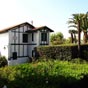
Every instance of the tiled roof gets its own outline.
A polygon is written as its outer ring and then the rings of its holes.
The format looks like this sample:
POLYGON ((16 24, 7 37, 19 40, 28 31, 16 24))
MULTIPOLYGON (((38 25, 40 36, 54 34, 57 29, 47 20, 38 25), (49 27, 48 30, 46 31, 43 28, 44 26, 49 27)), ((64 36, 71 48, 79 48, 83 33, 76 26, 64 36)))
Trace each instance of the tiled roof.
POLYGON ((36 27, 31 30, 25 31, 28 32, 32 32, 43 29, 43 28, 47 28, 50 32, 55 32, 53 30, 46 26, 42 26, 40 27, 36 27))
POLYGON ((0 33, 3 33, 13 29, 17 27, 23 26, 23 25, 27 24, 31 26, 32 28, 36 28, 35 27, 27 22, 23 22, 25 23, 18 24, 4 29, 0 30, 0 33))
POLYGON ((21 26, 26 25, 26 24, 31 26, 32 28, 32 30, 25 31, 28 32, 33 32, 39 30, 43 29, 41 28, 46 28, 51 32, 53 32, 53 30, 46 26, 36 27, 35 27, 27 22, 25 22, 20 24, 19 24, 6 28, 2 30, 0 30, 0 33, 4 33, 9 31, 10 30, 15 29, 13 28, 17 28, 21 26))

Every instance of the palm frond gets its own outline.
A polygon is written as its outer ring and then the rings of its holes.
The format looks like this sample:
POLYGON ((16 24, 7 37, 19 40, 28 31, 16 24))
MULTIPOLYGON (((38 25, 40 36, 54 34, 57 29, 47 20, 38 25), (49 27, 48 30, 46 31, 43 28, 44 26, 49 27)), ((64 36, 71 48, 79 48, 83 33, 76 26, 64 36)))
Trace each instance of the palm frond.
POLYGON ((68 28, 72 27, 77 28, 77 25, 72 25, 68 26, 68 28))

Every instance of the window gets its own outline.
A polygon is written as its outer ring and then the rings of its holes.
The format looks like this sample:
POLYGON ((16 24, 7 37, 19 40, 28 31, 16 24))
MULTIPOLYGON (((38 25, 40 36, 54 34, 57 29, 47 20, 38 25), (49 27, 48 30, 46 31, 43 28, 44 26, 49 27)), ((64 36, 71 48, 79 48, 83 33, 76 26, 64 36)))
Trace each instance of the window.
POLYGON ((34 33, 32 33, 32 41, 34 41, 34 33))
POLYGON ((28 41, 28 34, 23 34, 23 43, 27 43, 28 41))
POLYGON ((47 33, 43 32, 42 34, 41 32, 41 41, 47 41, 47 33))

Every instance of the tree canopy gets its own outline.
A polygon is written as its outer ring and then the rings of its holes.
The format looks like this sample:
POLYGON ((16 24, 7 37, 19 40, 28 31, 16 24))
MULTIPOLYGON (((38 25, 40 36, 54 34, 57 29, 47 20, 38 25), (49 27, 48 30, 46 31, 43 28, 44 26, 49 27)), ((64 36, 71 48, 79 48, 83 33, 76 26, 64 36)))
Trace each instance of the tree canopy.
POLYGON ((55 33, 50 36, 50 38, 51 44, 56 45, 63 44, 64 42, 64 37, 62 33, 60 32, 56 33, 55 33))

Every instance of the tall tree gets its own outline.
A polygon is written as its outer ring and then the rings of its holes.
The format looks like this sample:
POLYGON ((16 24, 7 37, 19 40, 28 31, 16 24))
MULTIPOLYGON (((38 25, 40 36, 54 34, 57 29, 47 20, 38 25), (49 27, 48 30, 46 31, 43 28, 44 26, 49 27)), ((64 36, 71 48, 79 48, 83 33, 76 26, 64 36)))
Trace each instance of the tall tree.
POLYGON ((68 21, 69 24, 72 24, 68 27, 75 27, 78 31, 78 55, 80 58, 80 37, 82 36, 80 36, 82 29, 81 24, 82 26, 82 20, 84 16, 84 14, 72 14, 73 17, 69 19, 71 20, 68 21))
POLYGON ((69 32, 71 35, 71 43, 75 42, 74 41, 73 34, 73 30, 69 30, 69 32))
POLYGON ((87 13, 85 14, 84 15, 84 16, 82 20, 82 24, 81 27, 82 25, 82 30, 84 34, 84 35, 83 38, 84 36, 83 40, 84 38, 84 43, 87 43, 87 35, 88 23, 88 13, 87 13))
POLYGON ((69 30, 69 32, 71 35, 71 43, 77 43, 76 34, 79 32, 77 30, 71 29, 73 30, 69 30))
POLYGON ((80 59, 80 31, 81 33, 80 24, 81 22, 79 18, 78 21, 78 29, 77 27, 78 31, 78 56, 80 59))
POLYGON ((78 31, 77 30, 73 30, 74 39, 74 43, 77 43, 76 34, 78 34, 78 31))

